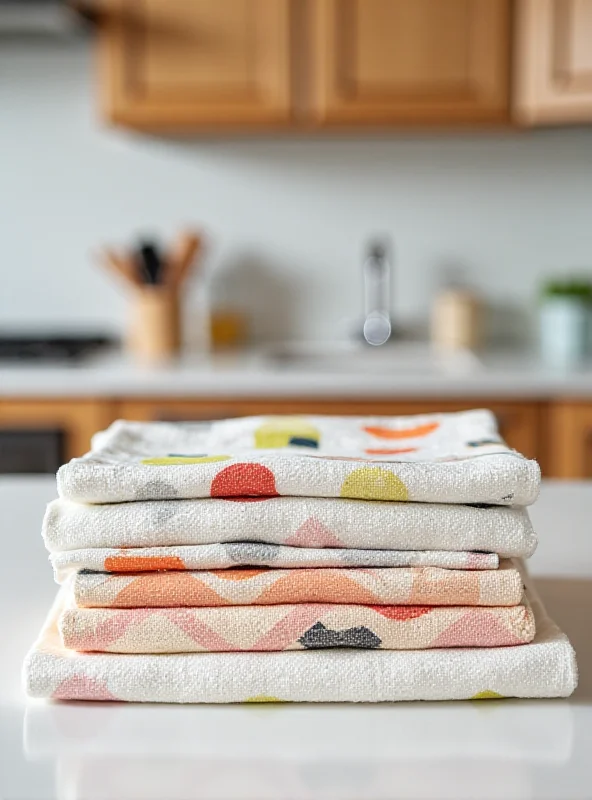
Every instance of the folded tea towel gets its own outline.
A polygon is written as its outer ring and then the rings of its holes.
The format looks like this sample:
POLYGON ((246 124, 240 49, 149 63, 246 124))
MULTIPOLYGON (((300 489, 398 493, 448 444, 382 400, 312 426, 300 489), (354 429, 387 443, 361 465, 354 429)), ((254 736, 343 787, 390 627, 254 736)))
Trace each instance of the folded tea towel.
POLYGON ((120 421, 95 436, 90 453, 63 466, 57 474, 60 496, 82 502, 103 503, 150 499, 281 495, 452 503, 489 503, 503 505, 528 505, 537 498, 540 481, 539 467, 508 448, 499 437, 493 414, 484 410, 450 414, 442 414, 413 417, 252 417, 207 423, 137 423, 120 421))
POLYGON ((496 570, 499 563, 498 554, 461 551, 410 551, 295 547, 253 542, 235 542, 223 544, 121 549, 113 548, 93 548, 56 552, 50 555, 56 581, 62 584, 72 573, 84 571, 121 573, 172 570, 226 569, 238 566, 268 566, 276 568, 295 569, 306 567, 417 567, 428 566, 466 570, 496 570))
POLYGON ((147 547, 169 545, 211 544, 238 541, 250 541, 313 548, 344 548, 418 550, 473 550, 493 552, 506 557, 530 556, 536 548, 536 538, 526 509, 497 507, 479 508, 464 505, 405 503, 298 497, 270 497, 253 502, 252 498, 236 500, 214 499, 167 501, 148 501, 102 505, 87 505, 60 500, 49 503, 44 519, 43 534, 49 551, 96 547, 147 547))
POLYGON ((573 692, 577 683, 577 671, 574 652, 566 637, 547 616, 535 593, 530 594, 538 633, 532 643, 515 647, 440 649, 401 651, 335 649, 331 650, 264 653, 193 653, 158 655, 81 654, 64 649, 57 628, 57 621, 70 594, 62 588, 39 639, 27 657, 24 668, 25 690, 29 696, 59 699, 193 703, 229 703, 249 701, 370 702, 416 700, 447 700, 498 697, 566 697, 573 692))
POLYGON ((509 560, 504 560, 498 570, 472 571, 429 567, 373 569, 340 568, 302 569, 239 568, 211 571, 162 571, 127 574, 85 573, 74 575, 71 584, 76 605, 80 607, 118 608, 213 607, 218 606, 320 603, 433 606, 514 606, 520 603, 523 592, 522 576, 509 560))
POLYGON ((135 608, 131 609, 71 608, 65 609, 58 621, 64 647, 75 650, 120 653, 170 653, 248 651, 275 651, 345 647, 349 648, 402 650, 461 647, 487 647, 521 645, 532 641, 535 633, 533 611, 526 605, 504 607, 368 605, 322 604, 297 604, 192 608, 135 608))

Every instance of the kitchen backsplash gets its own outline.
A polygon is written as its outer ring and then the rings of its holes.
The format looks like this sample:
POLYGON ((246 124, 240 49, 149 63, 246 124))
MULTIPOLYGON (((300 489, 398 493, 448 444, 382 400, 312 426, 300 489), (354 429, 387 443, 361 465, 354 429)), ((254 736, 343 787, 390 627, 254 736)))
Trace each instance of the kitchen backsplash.
POLYGON ((90 42, 78 40, 31 44, 2 42, 0 53, 0 208, 3 282, 0 291, 0 327, 97 327, 118 331, 125 318, 125 301, 90 256, 103 241, 126 243, 142 232, 171 236, 183 223, 202 224, 212 242, 206 263, 215 303, 246 308, 252 315, 254 333, 261 338, 336 338, 355 325, 361 302, 361 268, 365 243, 374 234, 389 234, 395 246, 394 318, 410 320, 426 316, 440 269, 451 264, 465 266, 469 279, 493 306, 492 331, 520 338, 532 330, 537 288, 544 276, 572 269, 592 271, 592 128, 515 133, 325 139, 181 140, 152 138, 102 127, 94 108, 93 65, 90 42))

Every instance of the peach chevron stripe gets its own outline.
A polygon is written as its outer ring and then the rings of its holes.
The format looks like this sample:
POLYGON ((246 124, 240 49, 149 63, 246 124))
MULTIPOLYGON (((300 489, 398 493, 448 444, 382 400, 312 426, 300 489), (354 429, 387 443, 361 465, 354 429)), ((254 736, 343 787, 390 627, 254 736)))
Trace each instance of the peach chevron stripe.
POLYGON ((268 605, 320 603, 398 606, 511 606, 520 603, 523 589, 520 573, 511 561, 503 561, 499 570, 458 570, 433 567, 404 567, 380 569, 340 568, 293 569, 249 568, 203 571, 169 571, 123 574, 79 573, 73 579, 74 600, 79 607, 136 608, 215 607, 241 605, 268 605))
MULTIPOLYGON (((151 573, 141 573, 128 580, 125 576, 120 581, 116 575, 108 578, 106 583, 94 590, 98 596, 103 588, 117 592, 109 605, 122 608, 131 607, 217 606, 224 604, 223 599, 216 591, 210 588, 202 581, 196 580, 192 577, 192 573, 182 572, 155 572, 151 573), (182 598, 184 602, 177 602, 176 598, 182 598), (118 590, 119 584, 123 587, 118 590)), ((91 605, 104 605, 100 601, 91 605)), ((85 576, 81 576, 83 583, 85 576)))
POLYGON ((402 650, 450 647, 498 647, 529 643, 535 635, 535 625, 531 607, 523 604, 510 607, 454 607, 375 606, 327 604, 285 604, 272 606, 238 606, 226 608, 122 609, 94 609, 69 608, 60 615, 59 628, 64 647, 72 650, 147 654, 192 652, 308 650, 342 647, 368 649, 402 650))

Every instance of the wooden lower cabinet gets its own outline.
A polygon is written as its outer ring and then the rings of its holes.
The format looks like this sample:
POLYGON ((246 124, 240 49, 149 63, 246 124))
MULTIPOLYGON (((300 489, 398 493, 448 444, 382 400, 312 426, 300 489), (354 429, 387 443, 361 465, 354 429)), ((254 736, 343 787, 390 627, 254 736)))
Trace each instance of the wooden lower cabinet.
POLYGON ((293 398, 227 398, 174 399, 160 398, 138 399, 25 399, 15 398, 0 400, 0 449, 3 433, 14 431, 58 430, 63 432, 63 459, 67 460, 82 455, 89 450, 91 436, 118 418, 145 421, 211 420, 248 415, 297 414, 359 415, 398 415, 461 411, 479 407, 488 408, 496 415, 502 435, 509 445, 527 456, 538 460, 546 477, 573 479, 592 478, 592 402, 572 400, 532 401, 512 401, 483 398, 464 400, 393 400, 293 398))
POLYGON ((565 401, 553 403, 549 409, 546 430, 546 437, 548 441, 548 461, 552 468, 549 472, 550 477, 569 479, 587 479, 592 478, 592 402, 565 401))
POLYGON ((64 462, 80 456, 89 450, 91 437, 96 431, 106 427, 116 418, 115 404, 104 400, 48 399, 44 400, 12 399, 0 400, 0 432, 29 432, 45 430, 49 431, 54 430, 62 433, 64 442, 63 455, 64 462))
POLYGON ((534 403, 481 400, 455 401, 421 400, 399 401, 379 400, 297 399, 244 399, 231 398, 225 399, 175 400, 148 400, 124 402, 119 405, 118 414, 121 418, 146 421, 209 420, 249 415, 284 414, 374 415, 422 414, 443 411, 459 411, 479 407, 487 407, 496 414, 502 435, 508 444, 531 458, 542 458, 544 449, 541 445, 540 436, 541 404, 534 403))

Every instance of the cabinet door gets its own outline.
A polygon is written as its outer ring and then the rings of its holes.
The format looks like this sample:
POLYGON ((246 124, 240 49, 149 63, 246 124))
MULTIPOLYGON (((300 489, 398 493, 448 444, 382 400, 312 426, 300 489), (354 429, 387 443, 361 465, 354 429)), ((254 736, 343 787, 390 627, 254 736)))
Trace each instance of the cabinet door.
POLYGON ((507 118, 509 98, 509 3, 505 0, 314 0, 313 9, 315 46, 314 113, 319 123, 352 124, 447 123, 501 121, 507 118))
POLYGON ((592 120, 592 0, 519 0, 517 21, 515 97, 517 118, 526 124, 580 122, 592 120))
POLYGON ((11 431, 57 430, 63 434, 65 447, 63 455, 65 461, 84 455, 90 448, 91 437, 98 431, 108 426, 116 417, 114 404, 107 400, 61 400, 57 399, 37 400, 11 398, 0 401, 0 431, 11 431))
POLYGON ((549 438, 549 477, 573 479, 587 479, 592 478, 592 404, 588 402, 565 401, 553 403, 549 410, 548 432, 549 438))
POLYGON ((100 31, 105 111, 111 121, 146 129, 217 128, 282 123, 290 119, 290 0, 109 0, 100 31))

